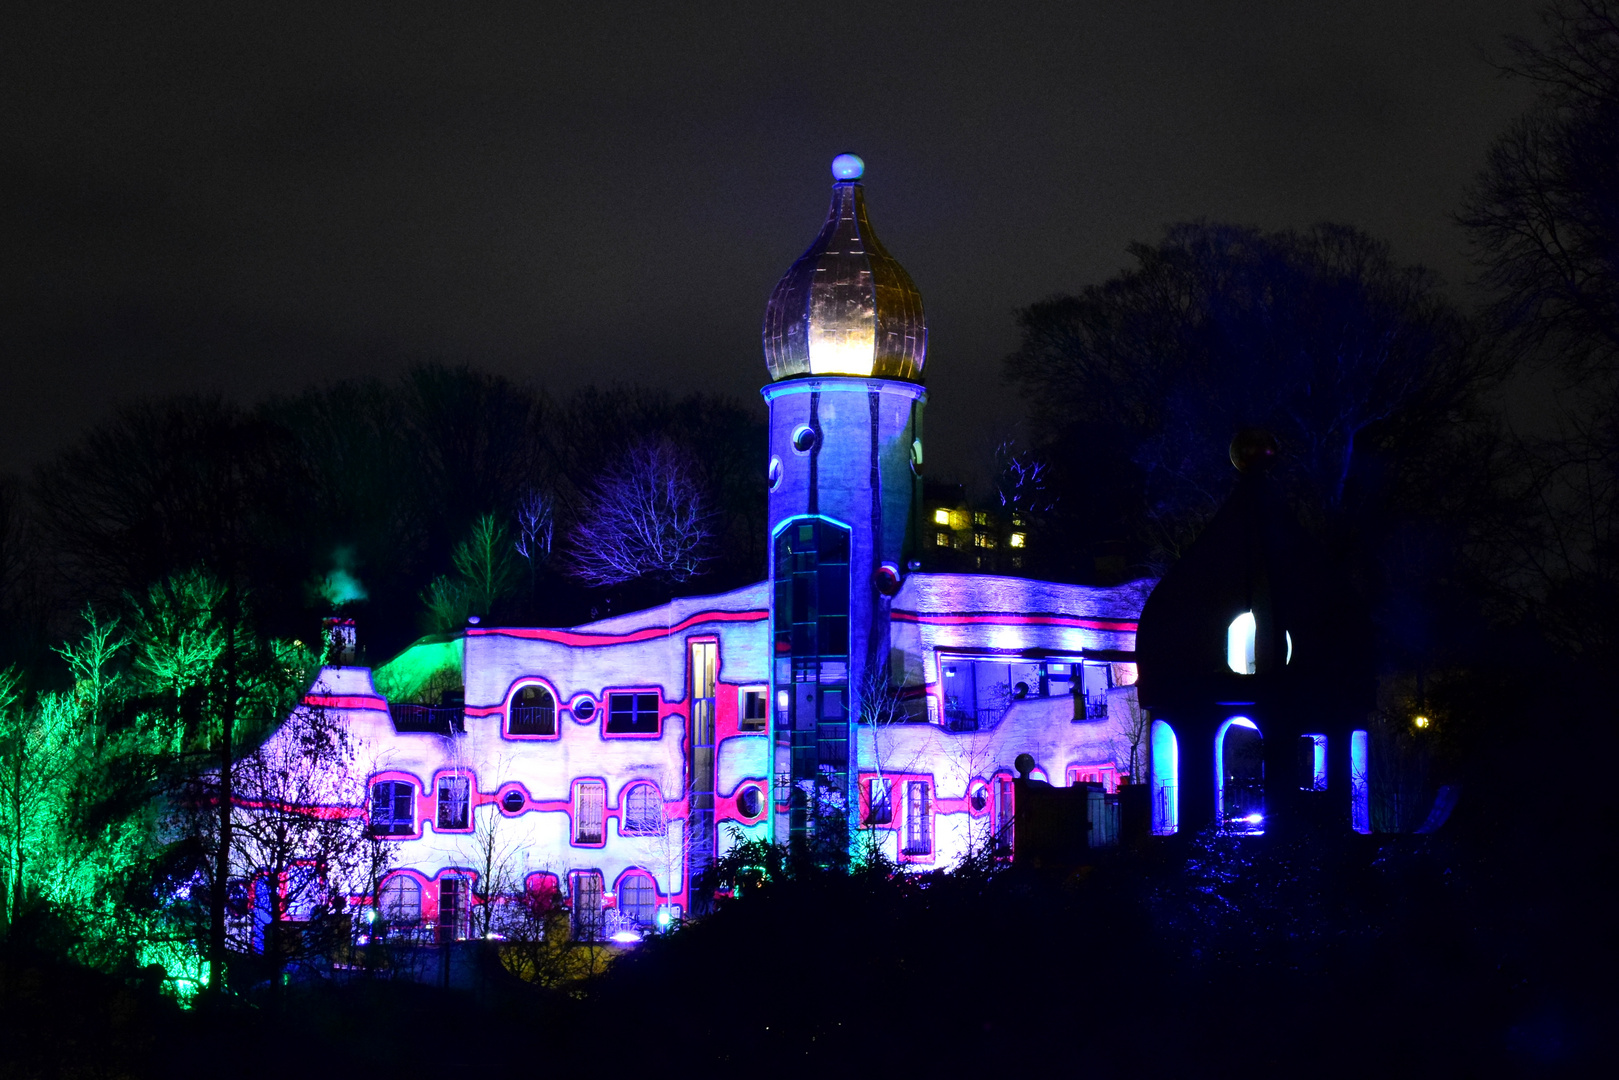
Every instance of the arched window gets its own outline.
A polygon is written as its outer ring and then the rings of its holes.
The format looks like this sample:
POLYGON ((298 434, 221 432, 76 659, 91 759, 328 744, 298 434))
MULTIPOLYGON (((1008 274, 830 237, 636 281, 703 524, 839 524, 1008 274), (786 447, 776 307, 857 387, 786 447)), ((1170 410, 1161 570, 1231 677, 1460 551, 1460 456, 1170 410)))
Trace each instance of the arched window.
POLYGON ((508 732, 513 735, 536 735, 547 736, 556 734, 556 712, 554 698, 546 687, 533 684, 522 686, 512 700, 509 713, 508 732))
POLYGON ((657 904, 656 886, 652 879, 643 873, 630 873, 622 879, 619 885, 617 904, 621 919, 626 921, 632 920, 643 930, 651 929, 655 923, 657 904))
MULTIPOLYGON (((1251 675, 1257 673, 1255 651, 1257 628, 1255 616, 1249 611, 1237 616, 1228 627, 1227 642, 1227 664, 1230 669, 1239 674, 1251 675)), ((1284 664, 1290 664, 1293 651, 1293 645, 1290 632, 1284 632, 1285 653, 1284 664)))
POLYGON ((1172 835, 1178 830, 1178 740, 1171 726, 1163 720, 1154 720, 1151 726, 1152 824, 1154 835, 1172 835))
POLYGON ((1230 669, 1239 674, 1250 675, 1256 672, 1255 655, 1256 621, 1254 615, 1251 611, 1243 613, 1233 620, 1228 628, 1227 643, 1227 663, 1230 669))
POLYGON ((624 813, 620 835, 646 836, 663 835, 665 828, 661 793, 654 783, 640 782, 630 786, 624 796, 624 813))
POLYGON ((414 926, 421 920, 421 886, 415 878, 407 874, 396 874, 385 882, 379 892, 379 905, 384 921, 393 926, 414 926))
POLYGON ((1355 730, 1351 732, 1350 745, 1351 824, 1354 831, 1364 834, 1371 833, 1369 789, 1369 733, 1364 730, 1355 730))
POLYGON ((1264 802, 1263 739, 1257 725, 1247 717, 1235 716, 1224 722, 1217 731, 1215 744, 1216 821, 1221 829, 1242 834, 1259 834, 1264 832, 1265 806, 1264 802))

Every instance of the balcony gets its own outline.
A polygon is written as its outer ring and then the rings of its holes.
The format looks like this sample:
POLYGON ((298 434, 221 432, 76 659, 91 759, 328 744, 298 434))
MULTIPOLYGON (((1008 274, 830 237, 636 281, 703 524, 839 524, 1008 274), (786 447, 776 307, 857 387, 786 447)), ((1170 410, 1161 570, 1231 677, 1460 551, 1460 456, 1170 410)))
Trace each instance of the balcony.
POLYGON ((442 705, 434 706, 404 703, 390 703, 389 711, 397 733, 430 733, 445 736, 465 733, 465 710, 463 705, 442 705))

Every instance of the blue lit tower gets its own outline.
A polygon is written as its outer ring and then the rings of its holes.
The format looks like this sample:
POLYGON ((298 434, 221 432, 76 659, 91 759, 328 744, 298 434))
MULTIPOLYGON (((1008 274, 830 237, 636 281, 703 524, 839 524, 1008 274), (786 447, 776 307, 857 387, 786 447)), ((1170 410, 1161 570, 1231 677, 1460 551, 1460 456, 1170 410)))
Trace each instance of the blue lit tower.
POLYGON ((766 310, 762 340, 771 383, 762 391, 770 410, 769 485, 773 644, 774 820, 777 840, 804 843, 831 822, 839 804, 856 806, 850 786, 851 729, 863 679, 888 679, 889 605, 913 554, 918 522, 926 329, 920 294, 904 269, 884 250, 867 220, 860 158, 845 154, 834 159, 831 206, 819 235, 776 285, 766 310))

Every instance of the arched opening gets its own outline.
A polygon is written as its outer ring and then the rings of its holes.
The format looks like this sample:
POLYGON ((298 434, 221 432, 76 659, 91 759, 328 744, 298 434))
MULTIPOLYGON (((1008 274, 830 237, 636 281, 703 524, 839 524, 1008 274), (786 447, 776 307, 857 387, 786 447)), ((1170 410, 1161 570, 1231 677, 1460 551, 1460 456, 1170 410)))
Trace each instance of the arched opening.
POLYGON ((1178 740, 1171 726, 1163 720, 1154 720, 1151 725, 1150 742, 1152 785, 1152 827, 1154 835, 1172 835, 1178 830, 1178 740))
MULTIPOLYGON (((1257 620, 1249 610, 1237 616, 1228 627, 1226 652, 1228 667, 1237 674, 1251 675, 1257 672, 1256 652, 1257 620)), ((1290 632, 1284 632, 1285 653, 1284 664, 1290 664, 1293 652, 1293 644, 1290 632)))
POLYGON ((1369 736, 1366 730, 1351 731, 1350 746, 1351 824, 1354 831, 1364 834, 1371 833, 1369 795, 1369 736))
POLYGON ((1216 821, 1222 831, 1252 835, 1264 833, 1265 818, 1264 789, 1263 739, 1257 725, 1247 717, 1235 716, 1222 723, 1215 738, 1216 821))

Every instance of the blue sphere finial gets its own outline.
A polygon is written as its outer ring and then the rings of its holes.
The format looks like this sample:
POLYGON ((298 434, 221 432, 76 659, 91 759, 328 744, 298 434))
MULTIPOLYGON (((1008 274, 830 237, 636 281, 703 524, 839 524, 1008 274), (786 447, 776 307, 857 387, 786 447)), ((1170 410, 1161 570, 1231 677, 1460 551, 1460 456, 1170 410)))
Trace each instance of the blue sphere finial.
POLYGON ((839 182, 858 180, 863 175, 864 167, 864 162, 859 156, 849 153, 836 155, 831 164, 832 173, 839 182))

